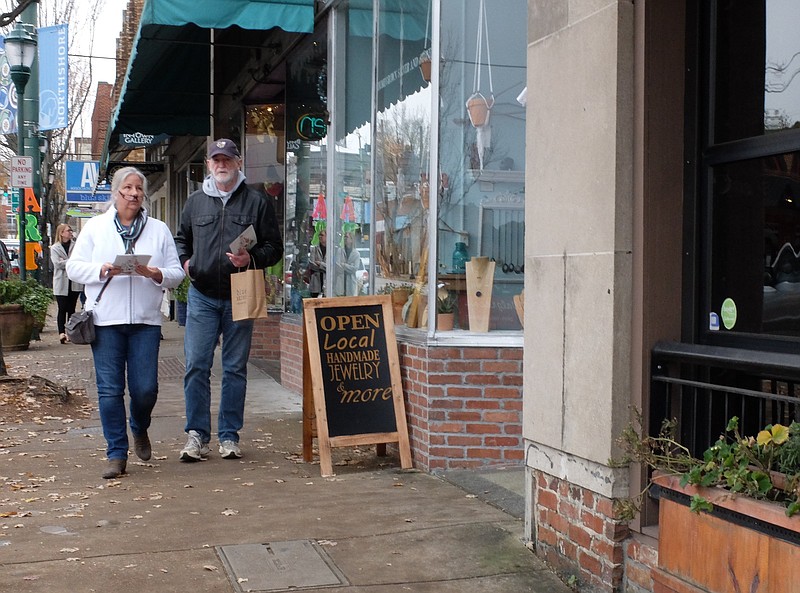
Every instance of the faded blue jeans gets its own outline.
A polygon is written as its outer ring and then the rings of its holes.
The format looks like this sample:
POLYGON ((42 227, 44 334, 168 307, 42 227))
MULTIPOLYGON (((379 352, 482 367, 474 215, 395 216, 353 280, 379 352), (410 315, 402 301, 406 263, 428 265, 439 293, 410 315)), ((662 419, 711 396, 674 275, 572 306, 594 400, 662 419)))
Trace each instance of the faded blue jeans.
POLYGON ((247 378, 247 362, 249 358, 254 320, 232 321, 231 300, 211 298, 190 286, 188 298, 187 315, 184 339, 185 363, 184 390, 187 421, 185 431, 195 430, 200 434, 202 442, 209 443, 211 435, 211 395, 210 376, 216 347, 222 335, 221 361, 223 372, 217 426, 218 440, 239 442, 239 432, 243 426, 247 378))
POLYGON ((140 435, 150 428, 151 414, 157 400, 158 390, 158 360, 161 331, 161 326, 140 324, 95 326, 96 338, 91 345, 93 354, 101 420, 104 436, 107 442, 107 459, 127 459, 129 445, 126 422, 125 392, 126 380, 130 399, 130 425, 133 435, 140 435))

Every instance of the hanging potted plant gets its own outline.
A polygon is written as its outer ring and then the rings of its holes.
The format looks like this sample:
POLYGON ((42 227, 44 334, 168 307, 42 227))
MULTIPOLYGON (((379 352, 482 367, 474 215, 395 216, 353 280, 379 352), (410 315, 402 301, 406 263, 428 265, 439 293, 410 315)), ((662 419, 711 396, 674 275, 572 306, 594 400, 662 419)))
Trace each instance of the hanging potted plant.
POLYGON ((489 120, 494 101, 490 51, 488 35, 488 24, 486 13, 485 0, 480 0, 474 71, 473 94, 466 100, 466 106, 471 124, 476 128, 476 140, 480 169, 484 169, 484 162, 485 152, 491 148, 491 130, 489 126, 489 120), (483 57, 483 48, 485 42, 486 48, 486 68, 488 76, 489 89, 488 97, 481 92, 481 68, 483 57))
POLYGON ((432 62, 431 57, 430 50, 426 49, 420 54, 419 61, 419 67, 422 78, 426 83, 431 81, 432 62))
POLYGON ((428 2, 427 7, 425 30, 425 38, 423 47, 425 48, 419 56, 419 67, 422 78, 426 82, 431 82, 431 54, 428 45, 431 8, 431 2, 428 2))

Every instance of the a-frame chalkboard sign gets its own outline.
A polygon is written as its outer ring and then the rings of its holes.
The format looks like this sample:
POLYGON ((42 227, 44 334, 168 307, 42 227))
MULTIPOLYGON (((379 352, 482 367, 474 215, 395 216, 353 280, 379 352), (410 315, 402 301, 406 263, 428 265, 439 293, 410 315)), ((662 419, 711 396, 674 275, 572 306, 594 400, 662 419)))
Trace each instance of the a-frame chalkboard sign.
POLYGON ((374 296, 313 299, 304 299, 304 400, 303 443, 304 459, 310 462, 313 437, 317 436, 322 477, 333 475, 331 448, 375 444, 398 443, 402 469, 412 466, 391 300, 389 295, 374 296))

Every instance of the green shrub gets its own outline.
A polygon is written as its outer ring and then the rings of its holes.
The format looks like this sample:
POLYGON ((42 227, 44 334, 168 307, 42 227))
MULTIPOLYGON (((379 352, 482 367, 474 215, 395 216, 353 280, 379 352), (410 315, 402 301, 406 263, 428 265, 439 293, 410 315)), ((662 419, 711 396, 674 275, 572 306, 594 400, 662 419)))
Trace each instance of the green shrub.
POLYGON ((35 278, 27 278, 24 282, 18 279, 12 279, 0 281, 0 304, 17 304, 22 305, 24 311, 33 316, 37 324, 44 325, 48 309, 54 298, 52 290, 42 285, 35 278))

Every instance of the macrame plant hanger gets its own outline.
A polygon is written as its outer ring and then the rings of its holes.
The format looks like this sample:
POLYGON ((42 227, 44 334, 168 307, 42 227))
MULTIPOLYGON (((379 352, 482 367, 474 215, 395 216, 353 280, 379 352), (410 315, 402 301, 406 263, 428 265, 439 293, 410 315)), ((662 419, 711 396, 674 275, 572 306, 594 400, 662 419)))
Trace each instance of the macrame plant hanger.
POLYGON ((429 0, 427 7, 426 20, 424 38, 423 50, 419 58, 419 67, 422 77, 425 82, 431 82, 431 52, 429 46, 429 40, 428 33, 430 24, 431 8, 432 0, 429 0))
POLYGON ((485 152, 491 148, 491 129, 489 125, 489 120, 494 101, 490 51, 488 33, 488 24, 486 13, 485 0, 480 0, 476 45, 476 53, 474 71, 473 93, 467 101, 466 105, 471 123, 476 129, 476 142, 481 171, 484 167, 485 152), (483 56, 483 49, 484 39, 486 46, 486 54, 489 91, 488 98, 480 92, 481 77, 481 64, 483 56))

